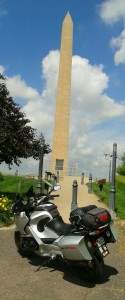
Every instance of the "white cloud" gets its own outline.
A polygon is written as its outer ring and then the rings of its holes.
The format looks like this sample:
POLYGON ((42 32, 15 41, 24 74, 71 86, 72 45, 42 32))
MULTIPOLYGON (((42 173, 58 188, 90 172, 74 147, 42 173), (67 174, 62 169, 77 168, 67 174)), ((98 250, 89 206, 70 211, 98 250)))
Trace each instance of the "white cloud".
MULTIPOLYGON (((100 16, 105 23, 111 25, 119 21, 123 21, 124 24, 125 22, 125 1, 123 0, 108 0, 104 2, 98 7, 100 7, 100 11, 99 12, 100 16)), ((119 36, 117 37, 112 37, 111 42, 111 46, 117 49, 114 55, 114 60, 116 65, 123 64, 125 64, 125 29, 123 29, 123 30, 119 36)))
POLYGON ((125 1, 123 0, 106 0, 108 1, 104 1, 100 6, 100 16, 105 23, 110 24, 114 23, 120 20, 121 19, 125 20, 125 1))
POLYGON ((6 81, 8 89, 9 90, 11 95, 14 97, 19 97, 26 100, 36 100, 34 99, 39 98, 39 95, 37 91, 31 87, 27 86, 27 85, 23 79, 21 79, 20 75, 17 75, 13 77, 7 77, 7 81, 6 81))
POLYGON ((0 74, 4 75, 5 69, 5 67, 1 65, 0 66, 0 74))
POLYGON ((52 103, 54 100, 56 96, 57 84, 58 77, 59 61, 60 52, 56 50, 57 51, 50 51, 48 55, 43 59, 42 64, 42 77, 45 81, 45 85, 44 90, 42 94, 42 97, 46 100, 44 101, 48 101, 48 104, 52 103))
POLYGON ((55 105, 54 101, 56 97, 57 80, 58 76, 59 56, 59 51, 50 51, 50 52, 47 57, 44 58, 42 62, 42 77, 45 81, 45 85, 41 95, 36 90, 29 86, 27 86, 26 82, 22 79, 20 75, 18 75, 11 77, 7 77, 6 75, 6 81, 7 87, 12 97, 21 99, 25 100, 26 104, 23 106, 22 110, 26 115, 28 119, 32 121, 32 126, 37 129, 38 129, 39 134, 41 132, 45 133, 47 141, 48 139, 52 141, 52 132, 54 116, 54 111, 55 105))
POLYGON ((111 46, 114 48, 119 49, 115 52, 114 59, 116 65, 117 65, 121 63, 125 64, 125 29, 124 29, 119 36, 115 38, 113 37, 111 41, 111 46))
MULTIPOLYGON (((107 171, 107 163, 104 159, 104 153, 111 152, 114 139, 123 145, 123 132, 121 128, 122 117, 125 117, 125 105, 117 102, 106 94, 106 90, 110 84, 109 79, 103 69, 103 65, 93 65, 86 59, 79 56, 73 56, 72 73, 72 82, 71 105, 70 130, 69 153, 69 161, 79 163, 79 172, 86 171, 87 173, 92 172, 94 177, 104 177, 107 171), (106 125, 109 121, 108 129, 104 130, 104 121, 106 125), (95 130, 96 126, 99 130, 95 130), (100 127, 101 124, 102 130, 100 127)), ((7 86, 10 91, 12 96, 22 98, 26 100, 26 104, 23 106, 23 110, 28 118, 32 121, 31 126, 38 129, 39 132, 43 132, 48 143, 52 144, 54 117, 58 73, 59 61, 59 51, 52 51, 42 60, 42 76, 44 79, 45 85, 41 95, 36 90, 31 87, 27 86, 26 82, 19 76, 7 77, 7 86)), ((38 164, 30 159, 23 162, 23 170, 26 170, 26 173, 37 173, 38 164)), ((50 158, 50 154, 45 160, 46 161, 50 158)), ((21 171, 22 166, 20 168, 21 171)))
POLYGON ((77 56, 73 57, 72 81, 72 88, 71 107, 70 136, 72 136, 72 140, 76 139, 78 130, 78 128, 80 133, 85 132, 96 125, 101 123, 112 118, 121 116, 121 117, 125 115, 125 105, 117 103, 114 99, 110 98, 106 93, 106 89, 108 88, 109 80, 108 76, 104 72, 102 66, 92 66, 89 61, 77 56))

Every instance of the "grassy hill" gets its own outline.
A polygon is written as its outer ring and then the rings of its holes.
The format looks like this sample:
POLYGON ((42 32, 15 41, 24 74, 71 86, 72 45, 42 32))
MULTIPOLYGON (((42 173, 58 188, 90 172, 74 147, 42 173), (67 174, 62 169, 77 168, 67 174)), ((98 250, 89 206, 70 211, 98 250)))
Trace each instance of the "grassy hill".
MULTIPOLYGON (((5 175, 7 176, 2 176, 4 177, 4 181, 0 181, 0 195, 6 195, 9 199, 13 200, 15 199, 15 195, 18 191, 22 194, 26 192, 32 184, 34 188, 34 192, 36 189, 37 181, 36 179, 19 176, 5 175)), ((116 187, 115 202, 115 206, 117 214, 117 216, 121 219, 125 219, 125 176, 116 176, 116 187)), ((111 185, 110 183, 106 183, 103 187, 102 196, 103 196, 103 200, 106 205, 109 205, 110 193, 110 189, 111 185)), ((100 191, 99 187, 97 183, 93 182, 92 185, 92 189, 94 193, 98 196, 100 196, 100 191)))
POLYGON ((26 192, 31 185, 33 185, 34 191, 35 191, 37 183, 37 180, 32 178, 29 178, 21 176, 5 175, 7 176, 3 176, 4 180, 2 181, 0 181, 0 195, 5 194, 9 199, 14 200, 15 196, 16 193, 18 192, 22 193, 21 194, 26 192))
POLYGON ((118 175, 120 176, 116 176, 116 181, 121 182, 124 184, 125 184, 125 176, 124 176, 118 175))
MULTIPOLYGON (((125 176, 116 176, 116 184, 115 189, 116 187, 115 202, 115 207, 117 215, 120 219, 125 219, 125 176)), ((106 183, 103 187, 102 195, 104 203, 107 205, 109 205, 110 193, 111 184, 110 183, 106 183)), ((93 183, 92 185, 92 189, 93 191, 96 195, 100 196, 100 192, 99 187, 97 183, 93 183)))

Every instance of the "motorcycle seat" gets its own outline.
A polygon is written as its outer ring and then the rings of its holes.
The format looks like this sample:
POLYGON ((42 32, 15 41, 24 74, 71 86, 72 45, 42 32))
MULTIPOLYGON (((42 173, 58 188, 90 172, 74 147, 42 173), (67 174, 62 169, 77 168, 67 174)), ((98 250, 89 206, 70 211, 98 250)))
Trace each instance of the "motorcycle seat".
POLYGON ((48 222, 47 223, 45 227, 46 227, 56 232, 59 236, 63 235, 67 235, 68 234, 74 230, 74 225, 70 224, 66 224, 63 220, 61 216, 59 216, 53 219, 48 222))

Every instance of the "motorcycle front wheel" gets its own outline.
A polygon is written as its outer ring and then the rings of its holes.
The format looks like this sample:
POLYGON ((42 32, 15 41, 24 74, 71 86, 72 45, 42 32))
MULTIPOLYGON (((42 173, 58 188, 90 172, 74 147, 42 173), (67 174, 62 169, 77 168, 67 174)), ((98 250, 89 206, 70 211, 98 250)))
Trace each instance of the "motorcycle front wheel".
POLYGON ((28 257, 33 255, 34 251, 27 248, 27 246, 25 242, 25 241, 22 240, 21 237, 22 236, 20 232, 19 231, 15 231, 14 236, 15 243, 18 251, 22 256, 28 257))

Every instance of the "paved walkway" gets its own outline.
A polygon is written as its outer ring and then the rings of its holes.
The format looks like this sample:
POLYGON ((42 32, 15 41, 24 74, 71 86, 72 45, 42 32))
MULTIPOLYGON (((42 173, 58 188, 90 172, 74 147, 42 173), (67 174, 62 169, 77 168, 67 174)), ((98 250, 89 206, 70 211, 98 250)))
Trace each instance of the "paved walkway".
POLYGON ((73 187, 72 187, 74 179, 75 180, 77 180, 78 187, 77 190, 77 203, 78 207, 81 207, 86 206, 92 204, 96 205, 100 207, 106 207, 104 203, 103 202, 99 202, 99 198, 95 195, 93 193, 89 194, 88 192, 88 188, 86 184, 87 182, 88 184, 88 179, 86 176, 84 179, 84 184, 81 184, 81 177, 73 176, 65 176, 64 179, 59 182, 59 185, 61 185, 61 189, 57 192, 55 192, 61 196, 59 198, 55 198, 54 202, 57 206, 59 211, 65 222, 69 222, 69 216, 71 209, 72 195, 72 191, 73 187))
MULTIPOLYGON (((13 236, 13 227, 8 227, 11 230, 1 229, 0 234, 0 280, 1 285, 0 292, 0 299, 3 300, 56 300, 72 300, 76 299, 83 300, 93 300, 97 299, 100 300, 104 299, 115 300, 125 300, 125 235, 119 224, 118 229, 118 241, 114 244, 108 244, 110 254, 105 258, 104 275, 98 282, 92 283, 87 282, 84 278, 84 273, 81 273, 77 267, 71 268, 66 264, 54 263, 45 268, 41 268, 39 272, 36 271, 41 262, 41 258, 35 255, 28 259, 20 256, 16 249, 13 236)), ((72 188, 73 180, 76 179, 78 183, 78 207, 93 204, 101 207, 105 207, 103 203, 98 202, 98 198, 93 194, 88 194, 88 189, 86 185, 87 184, 81 185, 81 177, 65 177, 64 181, 60 181, 61 189, 59 192, 60 196, 59 198, 55 198, 54 203, 56 203, 60 212, 66 222, 68 222, 72 199, 72 188)), ((89 182, 87 178, 85 178, 85 183, 89 182)))
MULTIPOLYGON (((59 209, 60 214, 65 222, 69 223, 69 216, 71 211, 72 195, 72 191, 73 187, 72 187, 74 179, 75 180, 77 180, 78 187, 77 188, 77 207, 81 207, 93 204, 98 206, 99 207, 106 207, 106 206, 103 202, 99 202, 99 197, 98 197, 93 193, 89 194, 88 192, 88 188, 86 184, 87 182, 88 184, 88 179, 86 176, 84 179, 84 184, 81 184, 81 177, 77 176, 65 176, 63 180, 59 180, 61 181, 58 183, 61 187, 62 188, 58 191, 54 193, 57 194, 61 195, 60 196, 59 198, 56 198, 52 201, 57 205, 58 211, 59 209)), ((15 227, 15 223, 11 226, 8 227, 13 229, 15 227)), ((0 228, 0 230, 4 230, 8 228, 4 227, 5 228, 0 228)))

